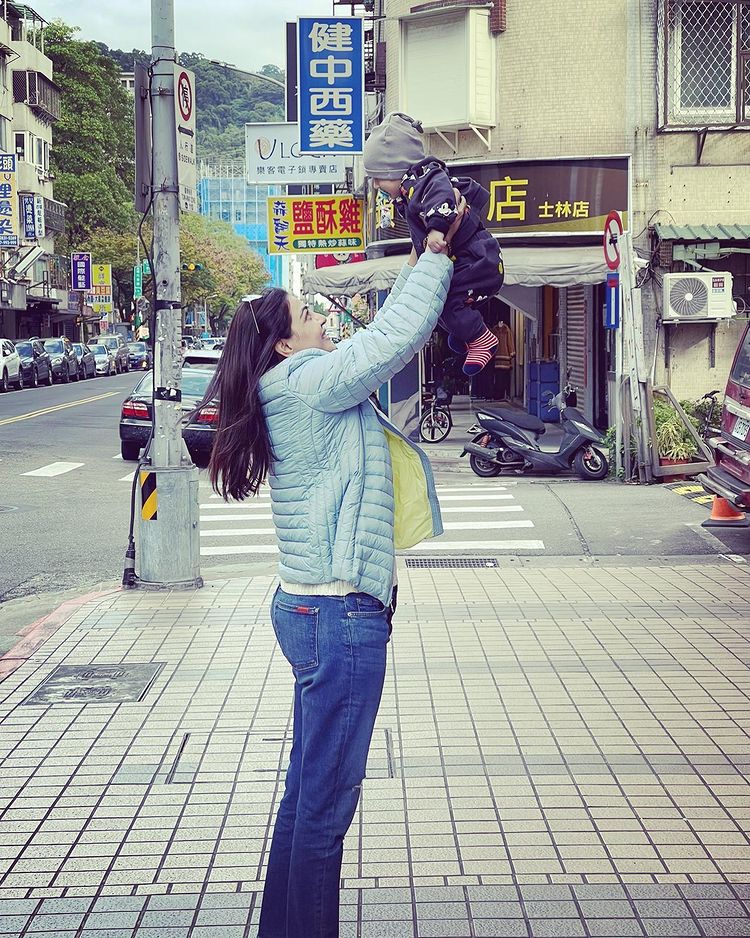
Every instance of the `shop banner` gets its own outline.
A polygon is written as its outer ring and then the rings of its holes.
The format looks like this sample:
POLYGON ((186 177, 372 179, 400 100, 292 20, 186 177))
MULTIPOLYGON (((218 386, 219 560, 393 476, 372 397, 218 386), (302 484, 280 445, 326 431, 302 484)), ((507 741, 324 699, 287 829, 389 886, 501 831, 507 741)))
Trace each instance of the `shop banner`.
POLYGON ((298 101, 300 153, 357 154, 362 152, 364 141, 364 72, 363 19, 355 17, 301 17, 298 21, 298 101))
POLYGON ((347 165, 351 165, 351 159, 334 155, 305 155, 300 153, 298 124, 280 121, 280 123, 247 123, 245 127, 246 149, 246 177, 248 184, 276 184, 291 185, 339 182, 345 181, 347 165))
POLYGON ((568 233, 601 235, 607 216, 613 209, 619 211, 627 229, 629 182, 627 157, 604 157, 521 161, 456 165, 450 167, 455 174, 469 176, 481 184, 489 193, 490 198, 483 211, 486 227, 491 230, 517 234, 536 232, 548 234, 568 233))
POLYGON ((30 194, 24 194, 20 196, 21 208, 21 218, 22 224, 23 240, 28 241, 36 240, 36 232, 34 195, 30 194))
POLYGON ((271 197, 267 199, 269 255, 308 253, 362 252, 365 246, 363 202, 350 196, 339 195, 335 196, 297 196, 271 197))

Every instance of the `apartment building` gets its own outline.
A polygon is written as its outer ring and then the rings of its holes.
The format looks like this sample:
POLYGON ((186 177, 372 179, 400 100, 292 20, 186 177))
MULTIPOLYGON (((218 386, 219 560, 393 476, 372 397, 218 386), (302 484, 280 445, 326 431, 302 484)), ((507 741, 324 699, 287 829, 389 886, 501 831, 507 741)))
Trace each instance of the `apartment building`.
MULTIPOLYGON (((605 218, 610 210, 619 210, 641 256, 638 273, 647 361, 656 384, 669 384, 679 398, 694 397, 723 384, 750 299, 750 0, 509 0, 377 0, 360 11, 372 25, 373 80, 370 112, 374 123, 389 111, 403 111, 423 121, 428 151, 461 172, 479 179, 491 193, 486 225, 499 237, 505 255, 506 283, 487 314, 507 321, 515 334, 517 354, 512 393, 528 405, 530 363, 547 361, 579 388, 579 403, 602 428, 612 420, 616 345, 614 331, 604 326, 606 268, 601 244, 605 218), (738 315, 727 319, 687 303, 697 314, 673 317, 664 274, 681 271, 690 276, 694 295, 719 293, 711 271, 730 271, 738 315)), ((403 226, 381 227, 381 208, 370 192, 372 241, 367 255, 377 257, 405 250, 403 226)))
POLYGON ((60 94, 52 76, 52 62, 44 53, 43 19, 30 7, 5 1, 0 9, 0 145, 3 153, 15 156, 15 177, 13 185, 18 202, 15 223, 15 243, 2 247, 2 278, 0 282, 0 333, 11 338, 56 334, 74 323, 76 311, 69 303, 67 266, 65 260, 54 254, 54 238, 65 230, 65 206, 53 198, 53 176, 49 169, 53 123, 60 118, 60 94))

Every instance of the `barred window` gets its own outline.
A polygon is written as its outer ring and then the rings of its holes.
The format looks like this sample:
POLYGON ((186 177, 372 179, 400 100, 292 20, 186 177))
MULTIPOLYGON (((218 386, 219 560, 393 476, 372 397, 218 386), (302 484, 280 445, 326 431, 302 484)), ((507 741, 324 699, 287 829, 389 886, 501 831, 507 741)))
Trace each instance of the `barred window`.
POLYGON ((705 126, 726 126, 750 121, 750 0, 659 0, 659 97, 660 121, 662 125, 701 128, 705 126))

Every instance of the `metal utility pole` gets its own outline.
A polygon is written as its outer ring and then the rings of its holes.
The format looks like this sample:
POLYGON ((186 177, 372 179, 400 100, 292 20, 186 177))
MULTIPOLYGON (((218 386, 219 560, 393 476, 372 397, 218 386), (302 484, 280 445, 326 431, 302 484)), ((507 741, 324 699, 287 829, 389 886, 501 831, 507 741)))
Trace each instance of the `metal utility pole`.
POLYGON ((198 470, 192 463, 182 438, 181 370, 181 307, 179 230, 180 210, 176 131, 175 89, 174 0, 152 0, 152 56, 151 79, 153 221, 154 235, 153 244, 155 317, 154 352, 154 432, 148 455, 150 466, 143 465, 140 475, 141 504, 140 518, 139 585, 166 588, 202 586, 199 568, 199 543, 198 470))

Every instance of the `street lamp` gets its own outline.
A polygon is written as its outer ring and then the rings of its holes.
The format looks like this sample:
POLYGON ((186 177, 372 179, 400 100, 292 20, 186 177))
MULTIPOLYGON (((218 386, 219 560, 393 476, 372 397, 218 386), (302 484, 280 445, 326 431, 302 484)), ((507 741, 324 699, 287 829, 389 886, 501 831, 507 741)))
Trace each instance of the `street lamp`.
POLYGON ((285 90, 286 86, 282 81, 263 74, 246 70, 226 62, 210 59, 210 64, 225 68, 238 74, 250 78, 255 78, 266 81, 279 87, 285 90))

